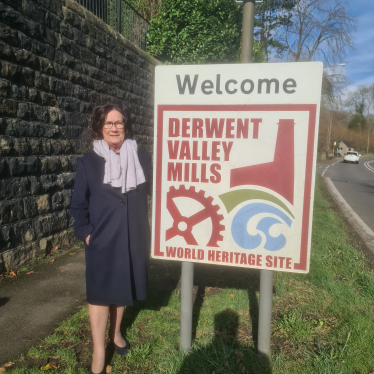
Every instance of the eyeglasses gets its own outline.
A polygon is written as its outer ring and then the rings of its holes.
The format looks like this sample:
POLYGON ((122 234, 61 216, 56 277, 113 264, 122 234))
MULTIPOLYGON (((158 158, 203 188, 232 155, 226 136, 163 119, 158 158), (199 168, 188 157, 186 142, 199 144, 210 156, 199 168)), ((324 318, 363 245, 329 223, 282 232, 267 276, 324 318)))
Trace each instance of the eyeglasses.
POLYGON ((124 129, 124 125, 125 126, 123 122, 105 122, 104 126, 102 126, 106 129, 111 129, 113 125, 118 129, 124 129))

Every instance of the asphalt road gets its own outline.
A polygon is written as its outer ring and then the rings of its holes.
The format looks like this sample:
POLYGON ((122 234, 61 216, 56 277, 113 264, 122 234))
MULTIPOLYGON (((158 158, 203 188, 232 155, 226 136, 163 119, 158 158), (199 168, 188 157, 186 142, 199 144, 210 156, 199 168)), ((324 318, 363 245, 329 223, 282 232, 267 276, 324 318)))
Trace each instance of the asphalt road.
POLYGON ((330 178, 334 185, 342 196, 354 211, 366 224, 370 229, 374 231, 374 158, 361 158, 359 164, 351 164, 343 163, 342 158, 335 158, 331 160, 327 160, 317 164, 317 168, 316 170, 319 175, 330 178))

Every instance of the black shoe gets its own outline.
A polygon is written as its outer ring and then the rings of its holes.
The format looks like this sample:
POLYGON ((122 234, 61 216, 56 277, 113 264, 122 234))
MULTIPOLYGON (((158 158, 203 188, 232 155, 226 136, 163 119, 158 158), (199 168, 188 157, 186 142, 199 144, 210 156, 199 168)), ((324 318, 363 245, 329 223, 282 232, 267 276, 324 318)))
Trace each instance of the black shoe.
POLYGON ((105 368, 106 370, 106 366, 105 364, 103 370, 99 373, 93 373, 92 368, 92 366, 90 369, 88 373, 89 374, 105 374, 106 372, 105 368))
POLYGON ((130 349, 130 347, 129 343, 125 338, 126 345, 124 347, 120 347, 116 345, 112 340, 112 342, 114 346, 115 351, 118 355, 122 355, 123 356, 128 354, 128 349, 130 349))

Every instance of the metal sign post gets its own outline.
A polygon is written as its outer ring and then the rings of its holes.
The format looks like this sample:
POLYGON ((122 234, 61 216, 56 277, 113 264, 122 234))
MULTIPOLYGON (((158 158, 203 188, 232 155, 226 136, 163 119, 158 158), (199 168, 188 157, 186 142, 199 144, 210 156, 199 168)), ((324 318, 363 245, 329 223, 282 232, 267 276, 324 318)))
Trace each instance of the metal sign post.
POLYGON ((194 264, 190 262, 182 262, 181 271, 181 296, 180 319, 180 347, 183 351, 187 351, 191 349, 192 339, 192 327, 193 305, 193 284, 194 264))
MULTIPOLYGON (((258 337, 258 350, 259 354, 270 359, 271 345, 271 330, 272 308, 273 273, 273 271, 265 270, 261 270, 260 277, 260 289, 259 312, 258 337)), ((248 0, 243 2, 243 15, 242 38, 241 63, 249 63, 253 62, 253 44, 255 5, 255 0, 248 0)))

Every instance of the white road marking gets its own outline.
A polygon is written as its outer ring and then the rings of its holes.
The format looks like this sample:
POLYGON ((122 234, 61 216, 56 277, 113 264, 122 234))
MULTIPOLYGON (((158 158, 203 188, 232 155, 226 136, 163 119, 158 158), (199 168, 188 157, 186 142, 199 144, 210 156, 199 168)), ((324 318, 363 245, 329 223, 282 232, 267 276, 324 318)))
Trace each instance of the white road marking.
POLYGON ((336 161, 332 164, 328 165, 325 169, 322 174, 322 178, 323 177, 325 173, 328 169, 330 167, 331 167, 337 163, 341 161, 339 160, 336 161))
POLYGON ((365 166, 369 171, 374 172, 374 168, 368 164, 370 164, 370 163, 374 162, 374 159, 373 161, 369 161, 364 163, 365 166))

